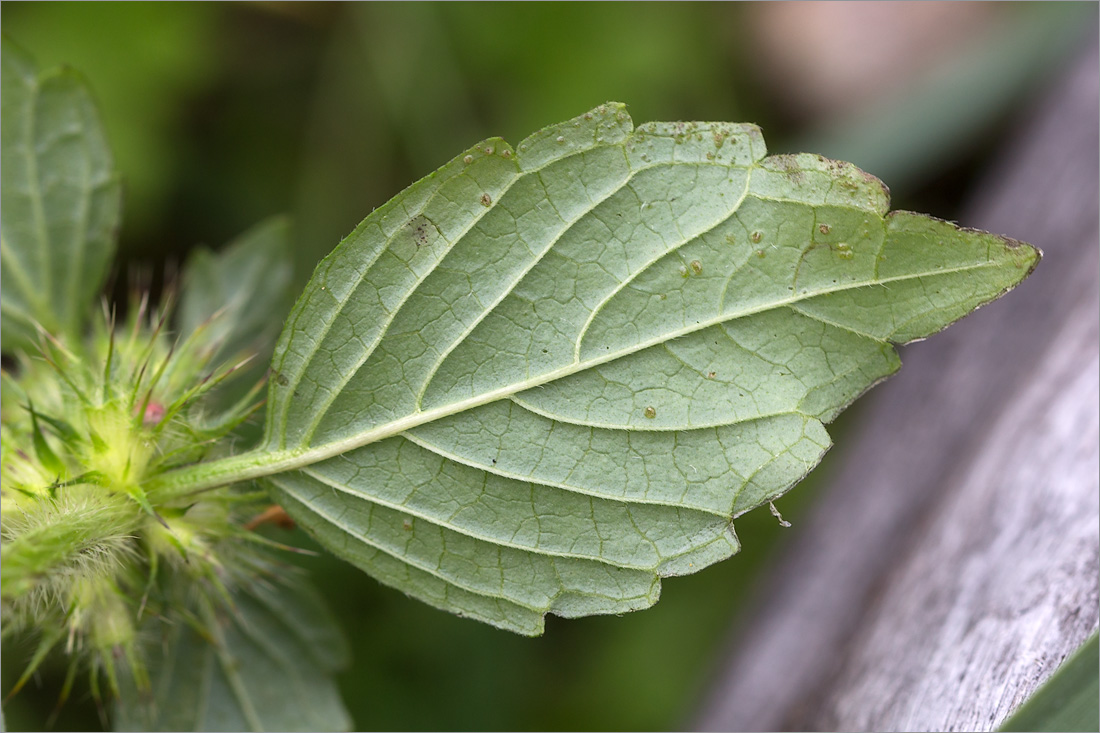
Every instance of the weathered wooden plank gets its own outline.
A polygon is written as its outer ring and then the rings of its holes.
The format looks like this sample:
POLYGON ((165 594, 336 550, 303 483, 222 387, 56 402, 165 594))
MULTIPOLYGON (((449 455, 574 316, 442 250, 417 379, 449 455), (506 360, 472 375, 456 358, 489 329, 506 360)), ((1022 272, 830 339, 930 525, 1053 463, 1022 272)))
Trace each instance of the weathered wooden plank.
POLYGON ((1046 101, 988 179, 963 223, 1033 241, 1047 253, 1036 273, 1015 292, 927 342, 905 348, 903 375, 876 390, 860 407, 859 425, 832 457, 830 487, 770 575, 697 720, 699 728, 731 730, 988 730, 993 728, 1097 627, 1100 550, 1100 406, 1100 290, 1098 254, 1098 127, 1097 54, 1095 45, 1046 101))

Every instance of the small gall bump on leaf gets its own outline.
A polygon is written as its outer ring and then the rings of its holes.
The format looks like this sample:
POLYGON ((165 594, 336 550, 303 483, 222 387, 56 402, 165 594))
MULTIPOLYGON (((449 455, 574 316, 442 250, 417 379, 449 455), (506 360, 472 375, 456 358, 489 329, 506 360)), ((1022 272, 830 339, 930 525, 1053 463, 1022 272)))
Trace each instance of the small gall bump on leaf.
POLYGON ((688 272, 689 274, 688 268, 685 266, 680 266, 679 269, 680 275, 685 278, 688 277, 688 272))
POLYGON ((564 136, 557 136, 556 141, 559 145, 565 143, 565 139, 564 136))
POLYGON ((751 235, 751 240, 753 243, 757 243, 761 242, 762 238, 762 233, 758 231, 754 231, 751 235))
POLYGON ((647 406, 644 410, 643 414, 646 418, 651 419, 656 418, 656 409, 652 406, 647 406))
POLYGON ((693 260, 690 264, 690 268, 695 275, 700 275, 702 272, 702 263, 698 260, 693 260))
POLYGON ((708 379, 712 379, 716 378, 716 372, 714 371, 709 371, 706 375, 708 379))
POLYGON ((830 225, 824 223, 820 224, 818 228, 821 234, 825 235, 829 234, 831 229, 830 225))
POLYGON ((758 249, 755 253, 758 258, 764 258, 765 256, 765 251, 762 249, 758 249))
POLYGON ((413 521, 407 518, 403 520, 402 526, 405 531, 411 531, 413 528, 413 521))
POLYGON ((463 159, 464 164, 468 165, 472 163, 474 159, 472 155, 467 154, 463 159))
POLYGON ((487 193, 483 193, 480 199, 480 203, 484 206, 489 207, 492 203, 491 196, 487 193))
POLYGON ((494 152, 494 148, 490 146, 488 146, 483 149, 486 155, 492 155, 494 152))

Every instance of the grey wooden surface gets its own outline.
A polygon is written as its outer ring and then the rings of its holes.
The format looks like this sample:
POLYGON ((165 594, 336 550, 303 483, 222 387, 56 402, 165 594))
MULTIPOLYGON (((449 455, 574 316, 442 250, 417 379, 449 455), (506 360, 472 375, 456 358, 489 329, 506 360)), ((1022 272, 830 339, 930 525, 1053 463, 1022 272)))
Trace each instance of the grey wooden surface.
POLYGON ((992 730, 1098 626, 1100 547, 1100 327, 1098 54, 1094 44, 1021 126, 960 223, 1035 243, 1046 253, 1037 271, 1015 291, 924 343, 903 347, 901 373, 863 399, 858 427, 845 437, 811 517, 791 530, 795 539, 774 565, 730 646, 695 725, 704 730, 992 730))

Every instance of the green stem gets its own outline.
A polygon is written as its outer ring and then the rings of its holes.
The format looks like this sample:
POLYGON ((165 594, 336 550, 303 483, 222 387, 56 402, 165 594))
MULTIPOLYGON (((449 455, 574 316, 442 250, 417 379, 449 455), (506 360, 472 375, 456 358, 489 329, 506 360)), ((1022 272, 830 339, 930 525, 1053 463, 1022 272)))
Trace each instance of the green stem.
POLYGON ((259 449, 243 454, 187 466, 154 477, 144 484, 147 494, 158 503, 167 502, 180 497, 234 483, 256 479, 309 465, 313 460, 303 458, 304 451, 286 451, 272 452, 259 449))

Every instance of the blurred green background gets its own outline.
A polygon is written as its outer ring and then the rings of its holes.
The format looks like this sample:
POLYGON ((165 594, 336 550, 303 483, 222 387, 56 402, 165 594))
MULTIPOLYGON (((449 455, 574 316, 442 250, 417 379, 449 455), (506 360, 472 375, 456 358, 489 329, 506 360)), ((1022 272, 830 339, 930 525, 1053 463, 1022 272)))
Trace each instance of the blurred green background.
MULTIPOLYGON (((370 211, 481 138, 499 134, 514 143, 543 125, 567 119, 609 100, 627 102, 635 121, 688 119, 751 121, 762 125, 772 153, 810 151, 854 162, 890 185, 895 206, 953 219, 995 150, 1096 23, 1095 3, 652 3, 515 4, 135 3, 4 3, 2 29, 46 67, 64 63, 83 71, 94 90, 125 182, 124 221, 115 289, 120 296, 135 271, 161 284, 196 244, 220 245, 264 217, 283 212, 295 217, 295 276, 304 284, 314 264, 370 211)), ((696 576, 666 581, 662 600, 654 609, 620 618, 548 619, 546 636, 528 640, 434 611, 327 557, 307 561, 349 638, 355 661, 340 681, 349 708, 360 729, 676 729, 691 725, 691 715, 771 553, 781 549, 830 471, 828 458, 813 478, 778 504, 794 527, 784 531, 767 511, 755 511, 736 524, 744 549, 739 556, 696 576)), ((60 680, 46 672, 4 707, 7 729, 41 729, 54 705, 60 680)), ((54 723, 55 729, 96 727, 100 721, 86 691, 78 690, 54 723)), ((5 691, 22 662, 18 646, 9 646, 3 660, 5 691)), ((858 408, 838 422, 833 437, 858 416, 858 408)))

